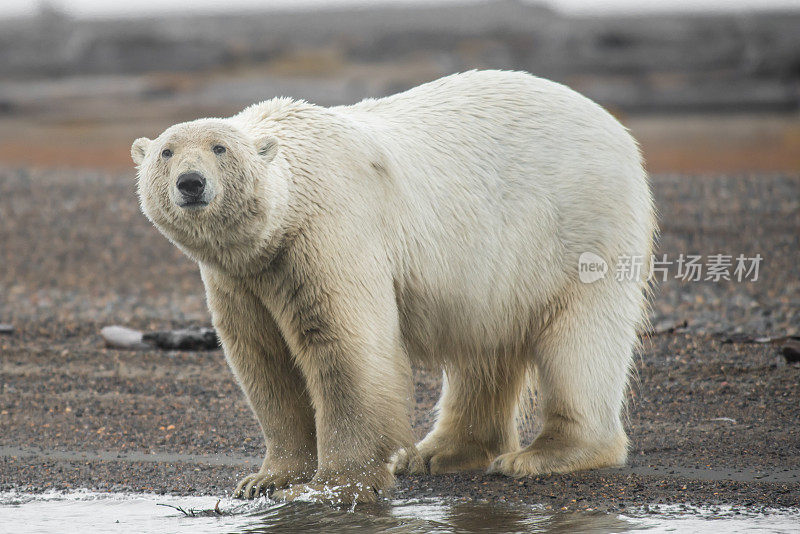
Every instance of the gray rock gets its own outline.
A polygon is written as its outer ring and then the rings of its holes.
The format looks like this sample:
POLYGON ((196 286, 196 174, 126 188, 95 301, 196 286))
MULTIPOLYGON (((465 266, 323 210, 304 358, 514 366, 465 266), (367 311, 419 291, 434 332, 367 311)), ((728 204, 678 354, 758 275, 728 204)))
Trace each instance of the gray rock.
POLYGON ((107 346, 113 348, 136 350, 147 350, 156 348, 164 350, 214 350, 220 347, 219 340, 213 328, 196 328, 160 331, 145 333, 122 326, 108 326, 100 330, 107 346))
POLYGON ((164 350, 213 350, 219 348, 220 344, 217 336, 214 330, 210 328, 197 328, 193 329, 185 329, 165 331, 160 331, 144 334, 143 339, 144 342, 164 350))
POLYGON ((688 328, 688 321, 684 319, 680 321, 672 319, 664 319, 654 324, 651 329, 647 333, 650 335, 667 334, 682 331, 688 328))
POLYGON ((152 347, 143 341, 143 336, 142 332, 121 326, 108 326, 101 329, 101 334, 105 341, 107 347, 112 348, 136 350, 148 349, 152 347))
POLYGON ((792 363, 800 362, 800 341, 794 339, 790 339, 782 346, 781 351, 783 356, 787 362, 792 363))

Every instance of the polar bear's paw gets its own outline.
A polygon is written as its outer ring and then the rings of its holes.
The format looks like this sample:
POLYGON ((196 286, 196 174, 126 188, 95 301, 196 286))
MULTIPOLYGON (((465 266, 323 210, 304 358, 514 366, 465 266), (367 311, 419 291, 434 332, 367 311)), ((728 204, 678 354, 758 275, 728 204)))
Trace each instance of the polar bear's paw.
POLYGON ((531 476, 556 472, 563 472, 571 470, 566 462, 559 461, 540 452, 536 452, 525 450, 505 454, 498 457, 492 462, 487 471, 489 474, 502 474, 507 476, 516 477, 531 476))
POLYGON ((477 443, 453 441, 444 439, 425 439, 417 445, 418 454, 416 457, 406 449, 399 451, 392 460, 392 471, 395 475, 406 474, 441 474, 468 471, 482 470, 486 468, 496 454, 489 451, 489 447, 483 446, 477 443))
POLYGON ((271 489, 284 487, 290 484, 309 480, 312 477, 303 475, 292 471, 284 470, 263 469, 258 472, 249 474, 240 481, 233 494, 234 498, 247 499, 253 499, 262 494, 268 494, 271 489))
POLYGON ((527 448, 498 456, 491 464, 488 469, 488 473, 502 474, 513 477, 532 476, 551 473, 565 473, 583 470, 624 465, 627 454, 627 439, 623 436, 606 444, 588 445, 572 445, 566 444, 561 440, 537 439, 527 448))
POLYGON ((423 474, 427 473, 427 467, 424 458, 421 456, 416 447, 402 449, 393 455, 389 468, 393 475, 416 474, 423 474))
POLYGON ((304 484, 294 484, 284 489, 275 490, 270 497, 277 501, 294 501, 317 502, 335 506, 346 505, 353 505, 357 503, 375 503, 378 499, 381 492, 369 485, 361 483, 331 484, 313 482, 304 484))

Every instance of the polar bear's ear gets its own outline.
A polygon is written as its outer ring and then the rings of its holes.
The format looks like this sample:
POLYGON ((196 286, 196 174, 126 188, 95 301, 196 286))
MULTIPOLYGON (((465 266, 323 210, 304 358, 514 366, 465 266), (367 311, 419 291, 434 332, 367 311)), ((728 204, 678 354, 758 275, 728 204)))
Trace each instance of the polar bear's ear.
POLYGON ((263 157, 267 163, 271 162, 277 154, 279 146, 278 140, 273 137, 270 136, 261 138, 256 141, 256 148, 259 155, 263 157))
POLYGON ((134 162, 137 166, 141 164, 152 142, 150 139, 143 137, 135 140, 131 147, 131 155, 134 162))

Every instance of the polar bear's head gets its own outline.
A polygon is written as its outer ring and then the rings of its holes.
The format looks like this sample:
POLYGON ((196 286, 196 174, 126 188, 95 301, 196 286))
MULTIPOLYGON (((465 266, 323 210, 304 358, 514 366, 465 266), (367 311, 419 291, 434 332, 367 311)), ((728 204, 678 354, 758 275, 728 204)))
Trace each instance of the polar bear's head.
POLYGON ((273 162, 278 150, 277 140, 270 136, 254 139, 225 119, 201 119, 171 126, 155 139, 139 138, 132 144, 131 153, 138 170, 138 193, 142 211, 168 238, 197 259, 215 255, 211 249, 242 244, 253 227, 262 227, 281 192, 273 190, 277 184, 269 179, 273 162))

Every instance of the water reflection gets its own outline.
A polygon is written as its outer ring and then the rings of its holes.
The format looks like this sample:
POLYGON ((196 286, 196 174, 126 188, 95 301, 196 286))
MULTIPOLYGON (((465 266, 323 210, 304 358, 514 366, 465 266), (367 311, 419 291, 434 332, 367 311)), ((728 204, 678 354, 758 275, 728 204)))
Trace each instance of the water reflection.
POLYGON ((187 533, 192 534, 218 534, 320 532, 334 534, 356 532, 383 533, 467 533, 496 532, 532 533, 609 533, 639 530, 745 533, 756 531, 796 532, 800 509, 760 510, 733 509, 729 507, 695 508, 659 506, 649 508, 646 517, 629 517, 593 512, 554 512, 531 506, 439 500, 394 500, 377 505, 359 506, 353 511, 308 503, 274 503, 265 499, 245 502, 225 499, 216 507, 217 499, 210 497, 185 497, 145 494, 120 494, 77 491, 69 493, 28 494, 13 492, 0 492, 0 531, 18 534, 62 532, 65 526, 82 534, 105 534, 109 532, 139 534, 187 533))
POLYGON ((574 512, 566 513, 561 512, 537 519, 533 518, 528 522, 534 526, 527 531, 557 534, 566 533, 611 533, 626 532, 642 528, 632 522, 615 515, 598 512, 574 512))
POLYGON ((258 523, 238 532, 248 533, 301 532, 314 531, 332 533, 360 531, 386 533, 555 533, 608 533, 623 532, 637 529, 637 525, 614 515, 592 512, 553 513, 529 506, 514 506, 485 503, 464 502, 420 501, 412 502, 394 501, 388 504, 359 507, 354 511, 332 509, 326 506, 304 503, 282 504, 272 505, 263 510, 250 512, 249 516, 260 519, 258 523))

